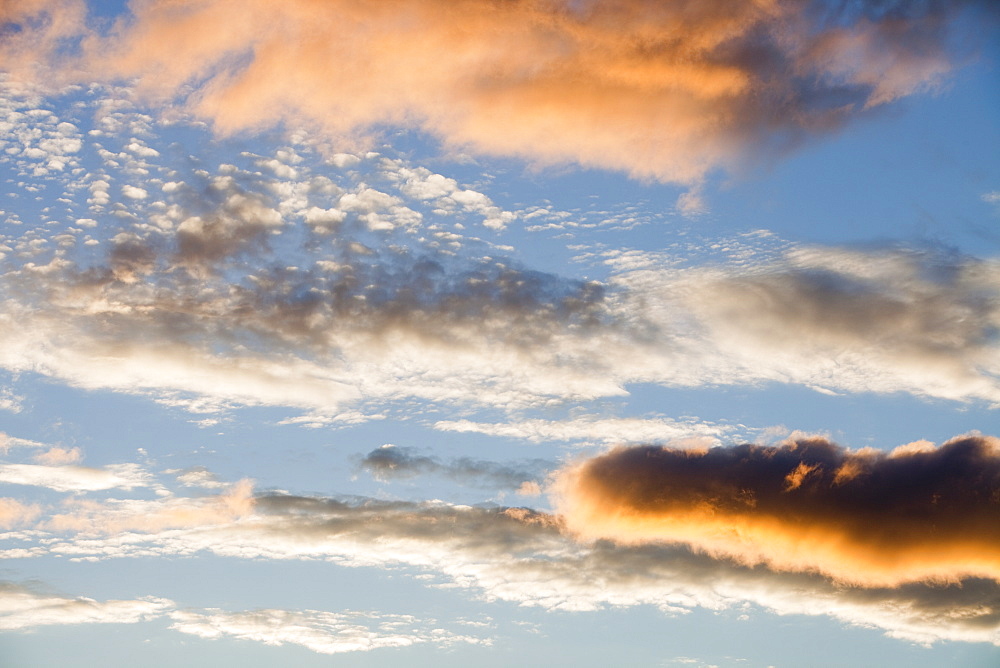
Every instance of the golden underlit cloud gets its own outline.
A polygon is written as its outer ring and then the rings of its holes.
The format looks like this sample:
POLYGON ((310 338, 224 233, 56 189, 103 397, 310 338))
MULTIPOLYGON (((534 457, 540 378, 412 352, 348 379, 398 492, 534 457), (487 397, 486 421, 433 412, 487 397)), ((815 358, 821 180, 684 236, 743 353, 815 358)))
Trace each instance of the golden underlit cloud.
POLYGON ((355 142, 382 125, 424 129, 450 145, 490 154, 518 156, 539 164, 568 163, 621 170, 639 178, 697 184, 710 169, 781 152, 809 135, 830 132, 868 109, 930 87, 952 68, 955 58, 946 48, 964 3, 851 3, 840 8, 799 0, 676 0, 672 2, 523 0, 501 3, 478 0, 288 0, 137 0, 109 32, 89 29, 79 3, 34 1, 3 10, 3 18, 20 29, 0 51, 0 64, 19 75, 66 83, 87 80, 135 81, 147 99, 207 118, 223 133, 260 129, 284 122, 321 128, 330 138, 355 142))
POLYGON ((694 450, 649 446, 617 449, 566 468, 557 475, 554 489, 570 530, 582 537, 611 539, 624 544, 665 543, 686 544, 696 551, 750 565, 764 564, 778 571, 817 572, 852 585, 889 586, 921 581, 956 582, 967 576, 1000 580, 1000 527, 995 519, 1000 508, 1000 439, 968 434, 936 447, 926 443, 911 444, 887 453, 871 449, 850 451, 821 438, 802 438, 777 446, 745 445, 694 450))

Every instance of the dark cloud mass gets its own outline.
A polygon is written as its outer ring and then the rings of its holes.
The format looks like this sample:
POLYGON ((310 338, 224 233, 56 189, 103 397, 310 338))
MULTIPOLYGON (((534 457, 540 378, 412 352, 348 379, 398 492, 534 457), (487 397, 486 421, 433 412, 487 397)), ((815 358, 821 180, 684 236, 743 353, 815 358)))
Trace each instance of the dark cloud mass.
POLYGON ((777 447, 753 445, 686 450, 650 446, 617 449, 564 470, 557 486, 569 527, 587 537, 614 539, 626 543, 675 542, 750 564, 764 563, 778 570, 818 571, 846 582, 883 586, 922 580, 953 581, 972 576, 1000 580, 1000 441, 986 436, 962 436, 937 447, 923 442, 902 446, 889 453, 872 450, 849 451, 822 438, 801 439, 777 447))

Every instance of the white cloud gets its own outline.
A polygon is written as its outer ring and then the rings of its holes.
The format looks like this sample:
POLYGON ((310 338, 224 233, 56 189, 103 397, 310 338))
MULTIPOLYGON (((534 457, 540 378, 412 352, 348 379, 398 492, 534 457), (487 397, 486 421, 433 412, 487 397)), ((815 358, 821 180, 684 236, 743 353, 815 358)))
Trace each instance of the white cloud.
POLYGON ((136 200, 142 200, 147 198, 148 194, 147 190, 127 184, 122 186, 122 193, 124 197, 136 200))
POLYGON ((265 609, 249 612, 229 613, 218 610, 208 610, 200 612, 176 611, 169 614, 174 623, 169 628, 185 633, 211 639, 226 637, 256 641, 272 646, 295 643, 320 654, 336 654, 408 646, 420 643, 429 643, 442 647, 457 643, 491 644, 486 640, 471 636, 454 634, 437 626, 436 620, 415 618, 411 616, 356 612, 333 613, 312 610, 296 611, 265 609))
POLYGON ((108 600, 103 602, 88 598, 70 598, 39 593, 23 587, 6 583, 0 583, 0 630, 27 630, 41 626, 73 624, 132 624, 160 617, 174 606, 173 602, 163 598, 147 597, 130 600, 108 600))
POLYGON ((735 427, 701 422, 695 419, 672 419, 664 417, 644 418, 604 418, 593 415, 579 415, 563 421, 554 421, 537 419, 499 423, 479 423, 466 420, 444 420, 433 423, 436 430, 466 433, 477 433, 526 440, 537 443, 548 441, 581 441, 587 443, 659 443, 702 438, 708 443, 717 443, 720 437, 737 431, 735 427))
POLYGON ((0 464, 0 483, 47 487, 57 491, 67 492, 108 490, 117 488, 130 490, 139 487, 150 486, 151 476, 137 464, 127 463, 107 466, 101 469, 70 465, 58 466, 23 464, 0 464))

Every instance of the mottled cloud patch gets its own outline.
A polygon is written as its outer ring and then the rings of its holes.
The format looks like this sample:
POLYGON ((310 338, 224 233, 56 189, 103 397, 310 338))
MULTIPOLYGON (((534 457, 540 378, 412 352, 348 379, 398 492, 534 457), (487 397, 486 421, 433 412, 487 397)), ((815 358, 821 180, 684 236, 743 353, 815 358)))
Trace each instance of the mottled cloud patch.
POLYGON ((225 132, 268 127, 283 121, 318 126, 333 138, 356 140, 380 125, 419 127, 453 145, 545 163, 564 162, 623 170, 637 177, 695 184, 713 167, 732 166, 753 155, 774 154, 813 135, 831 132, 870 109, 937 84, 958 59, 948 48, 959 35, 967 45, 975 40, 959 10, 978 3, 868 2, 837 5, 789 0, 762 3, 692 2, 653 4, 632 0, 575 3, 535 1, 494 4, 474 0, 422 2, 407 0, 362 5, 346 0, 322 3, 297 0, 276 5, 266 0, 239 3, 188 0, 170 3, 137 2, 107 35, 86 28, 82 3, 30 2, 5 10, 5 21, 20 27, 0 52, 7 67, 25 76, 34 69, 63 82, 85 77, 136 81, 147 98, 166 104, 178 102, 225 132), (72 58, 58 47, 83 37, 72 58))
MULTIPOLYGON (((794 246, 758 230, 735 239, 706 240, 661 253, 610 249, 584 259, 601 263, 602 282, 537 271, 509 258, 516 252, 464 234, 458 215, 487 219, 496 205, 486 194, 423 167, 374 153, 328 157, 304 141, 259 156, 219 141, 217 160, 194 163, 176 156, 197 149, 182 142, 171 148, 156 135, 164 128, 122 102, 113 114, 103 107, 110 92, 97 85, 91 104, 101 135, 76 116, 74 128, 95 138, 80 150, 85 163, 100 156, 106 169, 91 173, 59 172, 66 193, 44 217, 15 198, 23 218, 0 243, 11 250, 1 260, 0 365, 10 371, 40 373, 84 388, 107 388, 149 396, 161 403, 207 414, 247 405, 290 406, 306 414, 290 421, 317 428, 350 424, 413 398, 433 403, 486 406, 522 416, 539 407, 627 395, 635 384, 693 387, 777 382, 798 384, 824 392, 897 392, 1000 404, 999 291, 997 260, 969 257, 936 247, 856 249, 794 246), (123 196, 123 182, 146 190, 146 200, 123 196), (699 247, 724 249, 706 258, 699 247)), ((580 415, 571 420, 440 420, 437 429, 537 440, 651 442, 732 436, 729 426, 654 415, 641 420, 580 415)), ((3 86, 21 116, 12 135, 23 148, 34 135, 63 124, 28 94, 3 86)), ((0 152, 0 168, 22 169, 6 152, 0 152)), ((210 139, 204 131, 187 126, 195 142, 210 139)))
POLYGON ((488 639, 465 635, 459 635, 436 626, 436 620, 411 616, 347 611, 338 613, 309 610, 299 611, 265 609, 235 613, 220 610, 190 611, 177 611, 170 613, 172 629, 206 639, 231 638, 256 641, 271 646, 296 644, 321 654, 334 654, 404 647, 424 643, 445 647, 456 643, 491 644, 488 639))
POLYGON ((495 462, 466 458, 443 461, 436 457, 421 455, 411 448, 386 444, 368 453, 359 463, 360 468, 367 471, 377 479, 385 481, 397 478, 407 478, 422 474, 442 475, 463 483, 531 491, 539 486, 538 482, 555 463, 542 460, 524 462, 520 466, 499 464, 495 462))
POLYGON ((745 445, 688 451, 655 446, 616 449, 565 469, 556 477, 557 505, 571 530, 585 538, 608 538, 625 544, 678 543, 712 556, 784 571, 820 572, 841 581, 869 586, 893 586, 908 582, 955 582, 971 577, 1000 580, 1000 531, 995 518, 1000 505, 1000 440, 972 434, 955 438, 939 447, 920 441, 887 453, 870 449, 852 452, 821 438, 801 439, 778 446, 745 445))

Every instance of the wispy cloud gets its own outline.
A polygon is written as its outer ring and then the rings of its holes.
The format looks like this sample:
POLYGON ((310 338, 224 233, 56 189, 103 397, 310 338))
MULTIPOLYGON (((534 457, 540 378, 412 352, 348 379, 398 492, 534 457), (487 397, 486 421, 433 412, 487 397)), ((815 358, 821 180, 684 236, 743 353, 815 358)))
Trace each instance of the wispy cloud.
POLYGON ((334 654, 365 651, 427 643, 442 648, 458 643, 491 644, 491 639, 482 636, 456 633, 441 627, 437 620, 406 615, 353 611, 334 613, 325 611, 268 609, 234 612, 217 609, 182 609, 169 599, 150 596, 129 600, 112 600, 100 601, 84 597, 71 598, 8 582, 0 582, 0 631, 25 631, 52 625, 101 624, 133 624, 167 618, 173 630, 207 639, 230 638, 255 641, 271 646, 295 644, 321 654, 334 654))
POLYGON ((149 597, 131 600, 108 600, 103 602, 84 597, 72 598, 38 592, 29 588, 0 581, 0 630, 24 630, 49 625, 80 624, 133 624, 159 617, 174 606, 173 602, 163 598, 149 597))
POLYGON ((535 419, 494 423, 485 423, 466 420, 443 420, 433 423, 436 430, 464 433, 474 433, 525 440, 536 443, 550 441, 576 441, 589 443, 672 442, 688 439, 692 442, 715 443, 722 436, 736 430, 733 426, 707 423, 693 418, 674 419, 665 417, 627 418, 602 417, 595 415, 575 415, 571 418, 562 421, 535 419))
POLYGON ((46 487, 58 491, 92 491, 114 489, 130 489, 149 486, 152 480, 152 476, 139 465, 127 463, 111 465, 101 468, 95 468, 72 465, 18 464, 0 464, 0 483, 46 487))
POLYGON ((259 642, 272 646, 295 643, 320 654, 334 654, 411 646, 415 644, 428 643, 442 648, 458 643, 490 644, 489 639, 453 633, 437 626, 437 621, 410 616, 349 611, 337 613, 310 610, 296 611, 265 609, 235 613, 220 610, 192 611, 175 611, 169 614, 173 622, 169 628, 185 633, 209 639, 228 637, 259 642))

